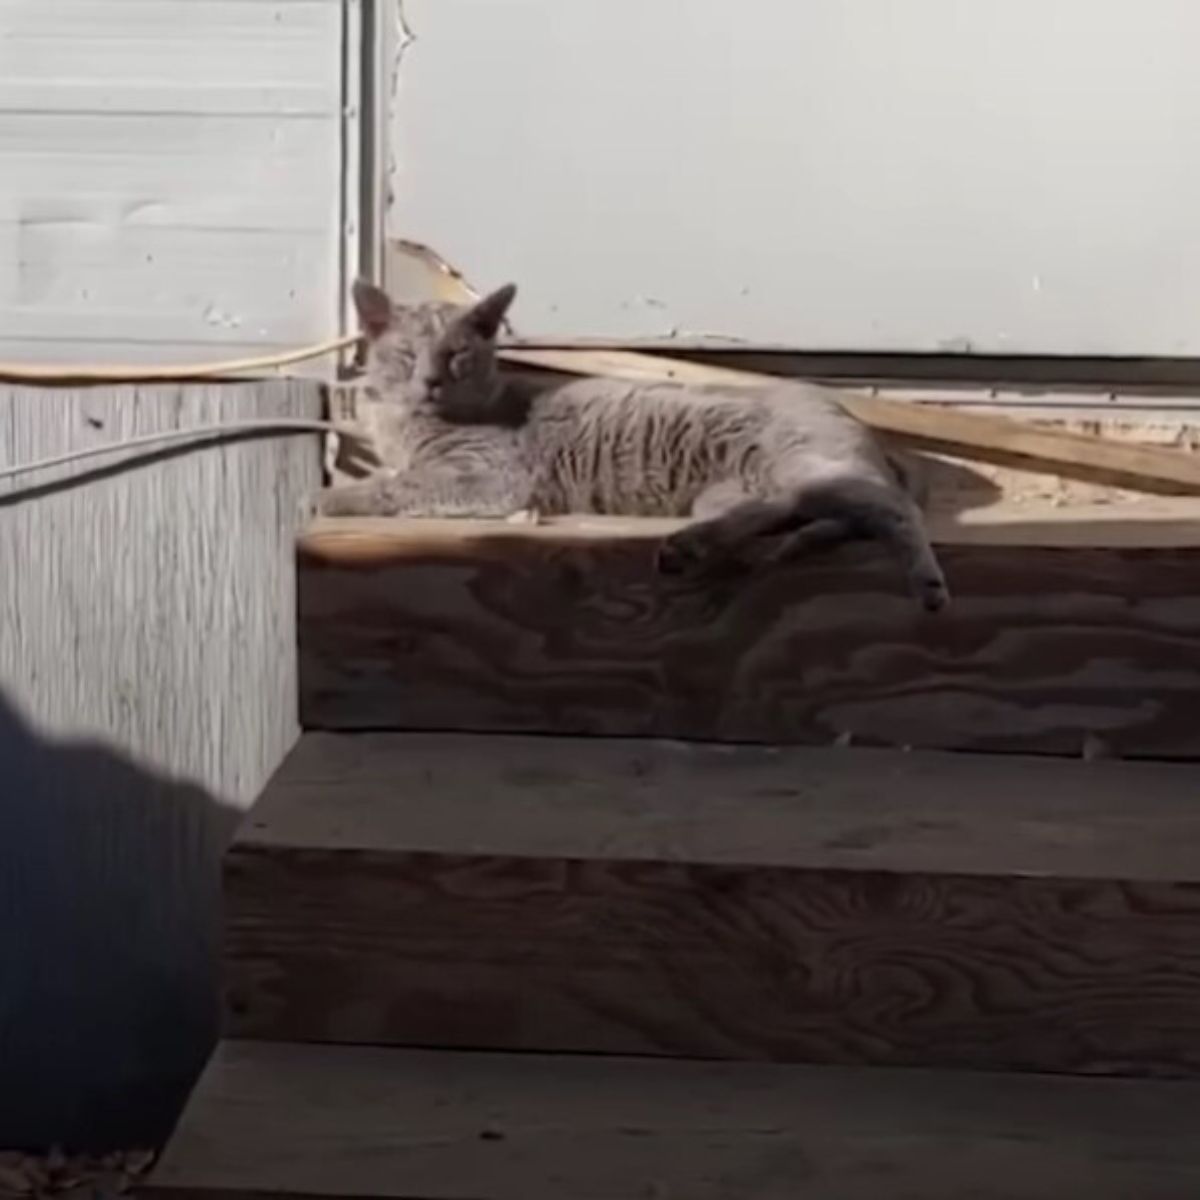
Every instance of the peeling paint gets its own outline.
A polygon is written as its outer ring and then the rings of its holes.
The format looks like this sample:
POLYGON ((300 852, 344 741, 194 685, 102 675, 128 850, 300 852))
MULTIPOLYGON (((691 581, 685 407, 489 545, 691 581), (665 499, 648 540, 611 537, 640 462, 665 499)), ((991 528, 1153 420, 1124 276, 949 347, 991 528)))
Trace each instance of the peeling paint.
POLYGON ((204 320, 211 326, 232 329, 237 329, 241 327, 242 322, 240 317, 223 311, 213 304, 209 304, 204 313, 204 320))
POLYGON ((670 336, 677 340, 684 341, 690 346, 701 348, 706 346, 726 348, 734 346, 745 346, 750 344, 749 339, 731 335, 727 333, 676 327, 671 330, 670 336))
MULTIPOLYGON (((390 85, 388 89, 387 112, 389 128, 393 128, 399 108, 398 102, 404 58, 419 39, 409 21, 405 7, 405 0, 394 0, 393 44, 394 48, 390 68, 390 85)), ((399 170, 399 164, 395 149, 395 140, 389 136, 387 140, 389 151, 386 174, 386 208, 390 209, 395 202, 396 180, 399 170)))

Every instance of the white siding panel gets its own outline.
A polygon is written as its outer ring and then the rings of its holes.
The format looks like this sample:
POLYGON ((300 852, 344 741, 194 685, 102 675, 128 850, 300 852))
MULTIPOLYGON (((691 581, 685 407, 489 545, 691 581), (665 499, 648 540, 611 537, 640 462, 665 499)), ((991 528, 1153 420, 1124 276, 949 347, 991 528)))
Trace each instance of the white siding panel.
POLYGON ((177 362, 181 348, 204 360, 322 340, 337 331, 341 244, 342 0, 0 0, 0 360, 177 362))
POLYGON ((404 16, 414 38, 400 60, 391 233, 429 244, 484 286, 514 277, 524 288, 513 318, 524 335, 702 339, 707 335, 809 350, 943 351, 1164 356, 1200 354, 1200 5, 1196 0, 605 0, 404 0, 404 16))

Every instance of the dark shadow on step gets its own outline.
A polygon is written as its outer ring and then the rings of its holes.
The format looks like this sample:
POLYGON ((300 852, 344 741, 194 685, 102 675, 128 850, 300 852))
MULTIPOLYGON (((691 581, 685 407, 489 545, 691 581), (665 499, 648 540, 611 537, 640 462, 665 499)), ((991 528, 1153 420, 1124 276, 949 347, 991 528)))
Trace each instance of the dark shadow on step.
POLYGON ((237 815, 198 786, 153 772, 99 741, 54 741, 40 735, 0 694, 0 1148, 42 1149, 57 1142, 70 1150, 128 1148, 158 1144, 168 1134, 215 1039, 218 1017, 215 981, 221 854, 237 815))
POLYGON ((937 457, 913 451, 903 452, 893 451, 892 456, 894 462, 909 473, 915 495, 925 511, 956 515, 975 509, 985 508, 1003 499, 1003 489, 991 478, 979 470, 976 465, 937 457))

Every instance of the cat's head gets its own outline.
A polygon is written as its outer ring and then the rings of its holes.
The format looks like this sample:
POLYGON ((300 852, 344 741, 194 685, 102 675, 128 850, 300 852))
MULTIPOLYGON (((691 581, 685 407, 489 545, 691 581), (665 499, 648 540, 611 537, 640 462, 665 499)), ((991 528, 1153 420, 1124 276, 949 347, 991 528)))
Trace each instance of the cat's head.
POLYGON ((450 417, 465 417, 485 404, 500 387, 495 344, 506 314, 516 295, 516 286, 508 283, 469 307, 440 302, 409 306, 396 305, 380 288, 359 280, 353 286, 353 299, 367 343, 367 371, 382 399, 398 401, 413 407, 430 406, 450 417))

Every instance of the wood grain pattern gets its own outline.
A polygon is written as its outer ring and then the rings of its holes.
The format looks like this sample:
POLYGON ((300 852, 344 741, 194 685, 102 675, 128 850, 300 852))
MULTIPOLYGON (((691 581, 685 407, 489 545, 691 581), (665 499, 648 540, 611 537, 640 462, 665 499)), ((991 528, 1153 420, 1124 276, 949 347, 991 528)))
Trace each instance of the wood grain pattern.
POLYGON ((943 615, 923 615, 904 592, 890 563, 869 548, 851 549, 748 580, 693 583, 656 576, 652 564, 657 526, 616 531, 590 520, 544 532, 502 528, 422 529, 423 522, 331 523, 313 530, 300 547, 301 711, 305 727, 427 729, 682 737, 708 740, 828 743, 838 739, 878 745, 1195 758, 1200 752, 1194 700, 1200 686, 1200 547, 1178 544, 1178 524, 1151 546, 1157 522, 1109 521, 1100 534, 1079 521, 1041 522, 1026 517, 1025 527, 1060 545, 1003 545, 1005 525, 978 526, 973 540, 944 545, 941 553, 955 602, 943 615))
MULTIPOLYGON (((240 810, 247 807, 297 736, 294 537, 303 509, 319 482, 319 447, 314 437, 270 436, 122 462, 119 456, 0 483, 0 756, 5 778, 0 829, 0 1145, 88 1144, 108 1148, 138 1144, 168 1129, 211 1045, 216 1026, 215 963, 220 852, 240 810)), ((144 433, 249 417, 314 417, 321 412, 318 386, 280 380, 264 383, 49 389, 0 387, 0 464, 18 463, 144 433)))
POLYGON ((203 1079, 148 1189, 155 1199, 370 1196, 409 1200, 609 1200, 642 1197, 670 1200, 1024 1200, 1193 1200, 1200 1191, 1200 1157, 1193 1131, 1200 1095, 1193 1084, 830 1068, 414 1052, 393 1050, 224 1043, 203 1079))
POLYGON ((1185 768, 1125 768, 1124 784, 1098 790, 1098 821, 1089 827, 1083 783, 1065 784, 1068 773, 1104 769, 1075 763, 1022 764, 1024 795, 1013 797, 1012 832, 998 836, 990 865, 980 840, 1003 822, 1003 800, 992 781, 973 797, 953 764, 939 786, 936 768, 920 761, 909 778, 884 751, 859 767, 837 765, 861 752, 799 751, 765 767, 762 751, 740 750, 722 768, 715 748, 680 763, 681 749, 622 746, 595 754, 575 742, 539 754, 532 741, 504 751, 487 739, 397 739, 385 750, 349 737, 339 755, 375 764, 368 773, 338 772, 337 759, 310 759, 297 780, 287 766, 233 846, 226 865, 228 1031, 244 1037, 494 1049, 658 1054, 720 1058, 1151 1074, 1200 1072, 1200 885, 1185 768), (1182 852, 1153 860, 1174 834, 1182 852), (475 775, 496 779, 467 800, 475 775), (593 786, 578 790, 564 759, 593 786), (385 763, 403 761, 389 791, 385 763), (575 797, 582 811, 577 831, 568 820, 575 797), (471 815, 486 806, 495 814, 475 825, 471 815), (883 795, 868 793, 871 770, 883 795))

